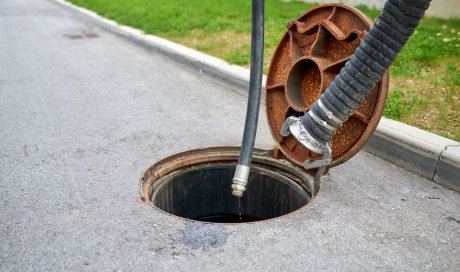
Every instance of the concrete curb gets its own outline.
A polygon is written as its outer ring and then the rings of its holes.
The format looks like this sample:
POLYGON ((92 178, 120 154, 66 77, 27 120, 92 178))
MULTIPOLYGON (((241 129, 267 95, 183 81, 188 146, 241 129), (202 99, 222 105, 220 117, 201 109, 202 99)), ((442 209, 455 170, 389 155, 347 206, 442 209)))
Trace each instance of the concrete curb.
MULTIPOLYGON (((363 149, 406 169, 452 189, 460 192, 460 143, 422 130, 393 120, 382 118, 374 134, 363 149)), ((74 5, 63 0, 52 0, 74 14, 115 34, 123 37, 139 45, 161 54, 192 69, 215 79, 235 89, 247 92, 249 81, 249 70, 240 66, 232 65, 222 60, 192 49, 152 35, 146 35, 141 31, 128 26, 120 25, 114 21, 105 18, 92 11, 74 5)), ((266 79, 264 75, 264 88, 266 79)))
POLYGON ((460 143, 393 120, 382 118, 373 136, 366 145, 364 149, 369 152, 406 169, 443 185, 456 191, 460 192, 460 143))

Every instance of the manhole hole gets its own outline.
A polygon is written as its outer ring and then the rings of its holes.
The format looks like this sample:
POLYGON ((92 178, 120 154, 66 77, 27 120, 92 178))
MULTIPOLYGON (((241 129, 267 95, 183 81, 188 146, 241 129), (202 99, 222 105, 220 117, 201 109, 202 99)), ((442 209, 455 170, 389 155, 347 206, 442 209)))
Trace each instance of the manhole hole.
POLYGON ((312 177, 301 168, 285 160, 275 159, 270 156, 271 151, 255 150, 247 190, 240 199, 232 195, 231 184, 238 157, 239 148, 211 148, 182 153, 161 161, 150 168, 141 180, 141 199, 159 209, 167 213, 183 218, 207 222, 230 223, 238 223, 260 221, 283 216, 299 209, 311 201, 312 177))

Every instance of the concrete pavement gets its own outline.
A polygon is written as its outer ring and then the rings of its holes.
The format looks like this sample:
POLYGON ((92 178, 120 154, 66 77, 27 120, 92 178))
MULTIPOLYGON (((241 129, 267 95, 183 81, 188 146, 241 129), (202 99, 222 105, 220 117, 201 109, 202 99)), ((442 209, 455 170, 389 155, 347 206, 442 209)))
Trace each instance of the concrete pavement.
MULTIPOLYGON (((460 195, 362 151, 346 163, 334 169, 324 181, 318 198, 305 208, 286 217, 256 224, 222 225, 193 223, 175 218, 136 202, 138 179, 146 168, 163 157, 194 148, 224 145, 238 145, 241 139, 246 97, 208 78, 80 20, 48 0, 11 0, 0 3, 0 271, 124 271, 141 270, 164 271, 338 271, 455 271, 459 268, 460 228, 460 195)), ((257 145, 262 148, 270 148, 273 144, 262 113, 257 145)))

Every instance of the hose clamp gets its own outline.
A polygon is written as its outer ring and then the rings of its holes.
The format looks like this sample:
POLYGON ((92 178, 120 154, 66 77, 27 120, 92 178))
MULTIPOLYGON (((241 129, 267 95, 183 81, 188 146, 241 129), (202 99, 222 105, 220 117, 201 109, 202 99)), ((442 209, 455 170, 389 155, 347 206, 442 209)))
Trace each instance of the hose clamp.
POLYGON ((330 125, 325 121, 320 119, 311 109, 308 113, 316 123, 317 123, 321 126, 324 127, 329 130, 333 132, 338 128, 336 128, 330 125))
POLYGON ((321 99, 318 99, 318 104, 321 109, 325 114, 328 118, 341 125, 344 122, 341 120, 337 117, 322 103, 321 99))

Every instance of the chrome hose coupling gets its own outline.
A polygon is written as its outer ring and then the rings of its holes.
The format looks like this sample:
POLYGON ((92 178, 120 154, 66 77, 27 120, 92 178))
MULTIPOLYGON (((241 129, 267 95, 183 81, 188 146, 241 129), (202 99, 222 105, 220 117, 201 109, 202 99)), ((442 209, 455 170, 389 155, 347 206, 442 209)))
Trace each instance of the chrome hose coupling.
POLYGON ((316 140, 306 129, 301 122, 300 117, 291 116, 286 119, 280 132, 283 137, 289 136, 290 134, 300 142, 304 147, 313 152, 322 155, 321 159, 313 160, 307 159, 303 164, 304 168, 308 170, 309 169, 320 168, 329 165, 332 161, 332 151, 330 143, 323 144, 316 140))
POLYGON ((236 167, 236 169, 231 188, 232 188, 232 194, 237 197, 242 197, 247 185, 250 169, 250 167, 244 165, 238 164, 236 167))
POLYGON ((321 180, 321 178, 325 171, 327 166, 331 164, 332 160, 332 150, 330 142, 323 144, 316 140, 307 130, 303 125, 300 118, 295 116, 291 116, 286 119, 280 132, 283 137, 289 136, 290 134, 300 142, 304 147, 313 152, 321 155, 321 158, 314 160, 308 159, 304 161, 303 166, 306 170, 313 169, 317 169, 314 180, 314 186, 313 190, 315 195, 319 191, 321 180))

